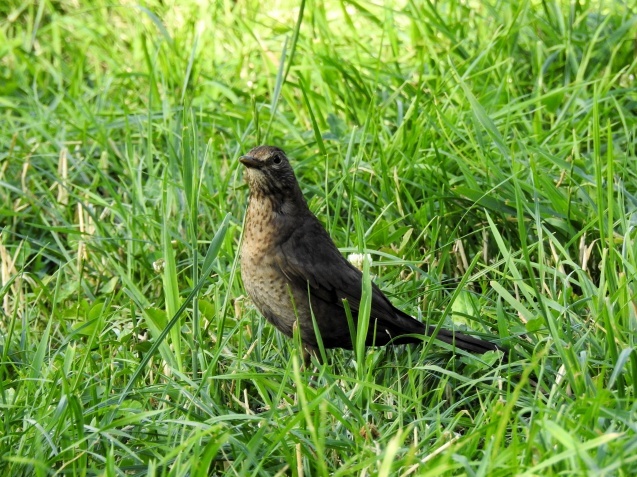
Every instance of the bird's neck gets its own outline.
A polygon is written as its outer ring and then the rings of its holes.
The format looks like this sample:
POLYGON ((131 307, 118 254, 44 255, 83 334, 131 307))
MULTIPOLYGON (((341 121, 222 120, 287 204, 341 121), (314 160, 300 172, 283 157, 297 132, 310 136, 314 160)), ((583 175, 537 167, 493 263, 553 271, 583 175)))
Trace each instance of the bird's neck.
POLYGON ((274 192, 263 193, 257 190, 251 192, 248 206, 249 212, 264 216, 271 214, 273 219, 277 216, 293 216, 305 213, 308 209, 307 204, 300 190, 296 191, 288 191, 286 194, 274 192))

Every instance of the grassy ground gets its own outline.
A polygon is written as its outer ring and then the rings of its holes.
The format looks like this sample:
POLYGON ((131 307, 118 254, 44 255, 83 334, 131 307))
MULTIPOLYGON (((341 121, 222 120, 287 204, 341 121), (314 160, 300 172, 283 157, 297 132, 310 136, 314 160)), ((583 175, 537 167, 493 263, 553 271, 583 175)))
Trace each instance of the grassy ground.
POLYGON ((0 474, 5 475, 529 475, 635 475, 637 471, 637 312, 636 293, 637 157, 636 9, 621 2, 310 1, 299 8, 292 2, 220 1, 134 2, 7 0, 0 7, 0 474), (472 358, 435 345, 329 353, 326 365, 300 369, 297 347, 264 322, 244 294, 236 259, 247 195, 237 157, 259 143, 279 145, 290 155, 310 204, 345 253, 368 251, 375 279, 397 305, 424 320, 495 335, 515 349, 507 366, 495 356, 472 358))

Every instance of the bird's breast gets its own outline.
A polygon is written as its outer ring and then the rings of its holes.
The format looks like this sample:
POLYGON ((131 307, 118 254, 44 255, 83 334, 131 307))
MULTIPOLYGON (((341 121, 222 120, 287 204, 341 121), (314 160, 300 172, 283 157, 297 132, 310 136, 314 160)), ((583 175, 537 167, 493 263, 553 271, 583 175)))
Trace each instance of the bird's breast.
POLYGON ((277 254, 276 247, 282 231, 279 223, 281 218, 269 204, 251 200, 247 213, 240 256, 242 280, 248 294, 261 313, 284 333, 291 336, 292 330, 292 325, 295 319, 291 305, 290 284, 278 265, 276 260, 277 254))
POLYGON ((251 199, 248 208, 245 222, 244 235, 242 247, 242 258, 254 262, 259 262, 269 254, 271 254, 277 237, 276 218, 276 213, 267 201, 259 201, 251 199))

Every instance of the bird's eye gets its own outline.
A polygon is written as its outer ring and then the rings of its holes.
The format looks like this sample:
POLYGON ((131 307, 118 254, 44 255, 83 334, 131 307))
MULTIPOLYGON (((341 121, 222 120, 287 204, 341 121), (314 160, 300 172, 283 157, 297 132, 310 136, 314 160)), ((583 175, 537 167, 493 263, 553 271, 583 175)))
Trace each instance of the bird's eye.
POLYGON ((273 160, 274 164, 280 164, 281 162, 281 158, 279 156, 275 156, 273 160))

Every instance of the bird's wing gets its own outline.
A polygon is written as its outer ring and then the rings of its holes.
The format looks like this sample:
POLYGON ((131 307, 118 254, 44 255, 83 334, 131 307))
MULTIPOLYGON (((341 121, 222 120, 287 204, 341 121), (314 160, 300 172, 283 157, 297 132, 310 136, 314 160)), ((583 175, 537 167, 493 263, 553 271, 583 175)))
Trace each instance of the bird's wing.
MULTIPOLYGON (((349 306, 354 314, 359 310, 362 291, 362 273, 343 257, 317 219, 312 217, 305 220, 279 247, 277 258, 278 265, 289 281, 301 287, 309 287, 311 296, 343 307, 342 299, 347 299, 349 306)), ((404 318, 402 313, 393 306, 378 287, 372 283, 372 318, 391 325, 405 326, 404 321, 412 321, 412 317, 404 318)), ((422 331, 418 329, 410 332, 422 331)))

